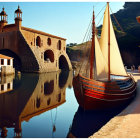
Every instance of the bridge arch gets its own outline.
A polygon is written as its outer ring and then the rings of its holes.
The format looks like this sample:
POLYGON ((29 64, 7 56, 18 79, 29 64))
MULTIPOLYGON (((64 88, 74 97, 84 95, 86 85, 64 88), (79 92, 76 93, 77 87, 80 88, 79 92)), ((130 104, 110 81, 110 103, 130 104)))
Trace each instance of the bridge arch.
POLYGON ((1 51, 0 49, 0 54, 1 54, 14 58, 13 62, 13 66, 16 70, 21 71, 22 65, 22 63, 20 57, 14 52, 8 49, 2 49, 1 51))
POLYGON ((69 70, 69 66, 66 58, 64 55, 61 55, 59 58, 59 69, 68 70, 69 70))
POLYGON ((54 55, 53 51, 49 49, 50 50, 46 50, 44 53, 44 59, 45 61, 49 61, 54 62, 54 55))

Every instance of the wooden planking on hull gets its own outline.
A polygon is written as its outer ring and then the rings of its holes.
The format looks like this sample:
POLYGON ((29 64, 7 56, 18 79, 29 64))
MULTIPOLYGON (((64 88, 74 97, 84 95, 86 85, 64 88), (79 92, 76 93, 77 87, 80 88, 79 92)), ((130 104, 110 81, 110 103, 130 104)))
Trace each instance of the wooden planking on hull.
POLYGON ((128 88, 121 90, 121 89, 116 91, 120 94, 109 93, 109 94, 104 91, 105 92, 100 92, 94 88, 94 90, 85 89, 81 80, 78 79, 80 79, 79 74, 76 78, 75 76, 73 80, 73 85, 75 94, 77 101, 81 107, 82 107, 87 110, 105 109, 110 109, 115 108, 121 105, 122 104, 124 104, 130 100, 135 96, 136 87, 136 83, 135 83, 132 78, 132 82, 133 81, 129 88, 128 88))

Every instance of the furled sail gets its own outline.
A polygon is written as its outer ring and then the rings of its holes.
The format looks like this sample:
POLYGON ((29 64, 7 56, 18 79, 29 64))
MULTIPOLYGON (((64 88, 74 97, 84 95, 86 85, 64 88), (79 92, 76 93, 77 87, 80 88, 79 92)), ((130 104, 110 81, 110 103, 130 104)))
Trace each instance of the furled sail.
POLYGON ((96 63, 95 61, 96 69, 96 75, 94 77, 95 80, 102 80, 107 81, 108 73, 108 69, 107 64, 105 60, 101 50, 100 47, 96 34, 95 36, 95 56, 96 60, 95 58, 96 63))
MULTIPOLYGON (((111 17, 110 19, 110 74, 118 75, 122 75, 127 76, 127 74, 123 64, 122 60, 118 46, 115 35, 112 24, 111 17)), ((107 3, 106 11, 105 9, 103 24, 101 36, 100 43, 101 50, 104 56, 107 63, 108 65, 108 15, 110 16, 110 14, 108 14, 108 11, 109 6, 107 3)))

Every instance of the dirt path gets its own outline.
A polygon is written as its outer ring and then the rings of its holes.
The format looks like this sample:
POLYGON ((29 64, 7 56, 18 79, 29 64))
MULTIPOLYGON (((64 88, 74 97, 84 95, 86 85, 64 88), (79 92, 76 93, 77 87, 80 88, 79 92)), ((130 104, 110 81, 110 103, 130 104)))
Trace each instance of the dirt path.
POLYGON ((118 115, 110 120, 106 125, 101 128, 98 132, 95 133, 90 137, 95 138, 140 138, 140 73, 136 72, 134 73, 133 74, 134 78, 137 82, 137 93, 136 97, 132 103, 124 110, 118 115))

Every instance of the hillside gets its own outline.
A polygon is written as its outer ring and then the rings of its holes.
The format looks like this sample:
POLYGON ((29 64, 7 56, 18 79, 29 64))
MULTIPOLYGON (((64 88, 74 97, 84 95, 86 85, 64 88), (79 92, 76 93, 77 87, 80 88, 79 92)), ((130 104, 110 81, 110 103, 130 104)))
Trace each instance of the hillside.
MULTIPOLYGON (((111 16, 114 26, 115 32, 120 50, 124 64, 128 66, 130 66, 134 64, 136 66, 140 65, 140 25, 138 22, 137 24, 136 17, 139 16, 140 16, 140 9, 139 11, 140 6, 140 2, 126 2, 124 5, 124 9, 119 10, 118 12, 114 14, 119 23, 123 29, 125 33, 120 32, 118 27, 116 23, 113 21, 115 21, 113 17, 114 16, 111 16)), ((79 54, 79 50, 81 54, 82 52, 83 51, 79 49, 81 45, 80 43, 79 45, 67 48, 67 52, 72 62, 73 61, 77 61, 77 55, 79 54)), ((100 28, 102 27, 97 27, 100 28)))

